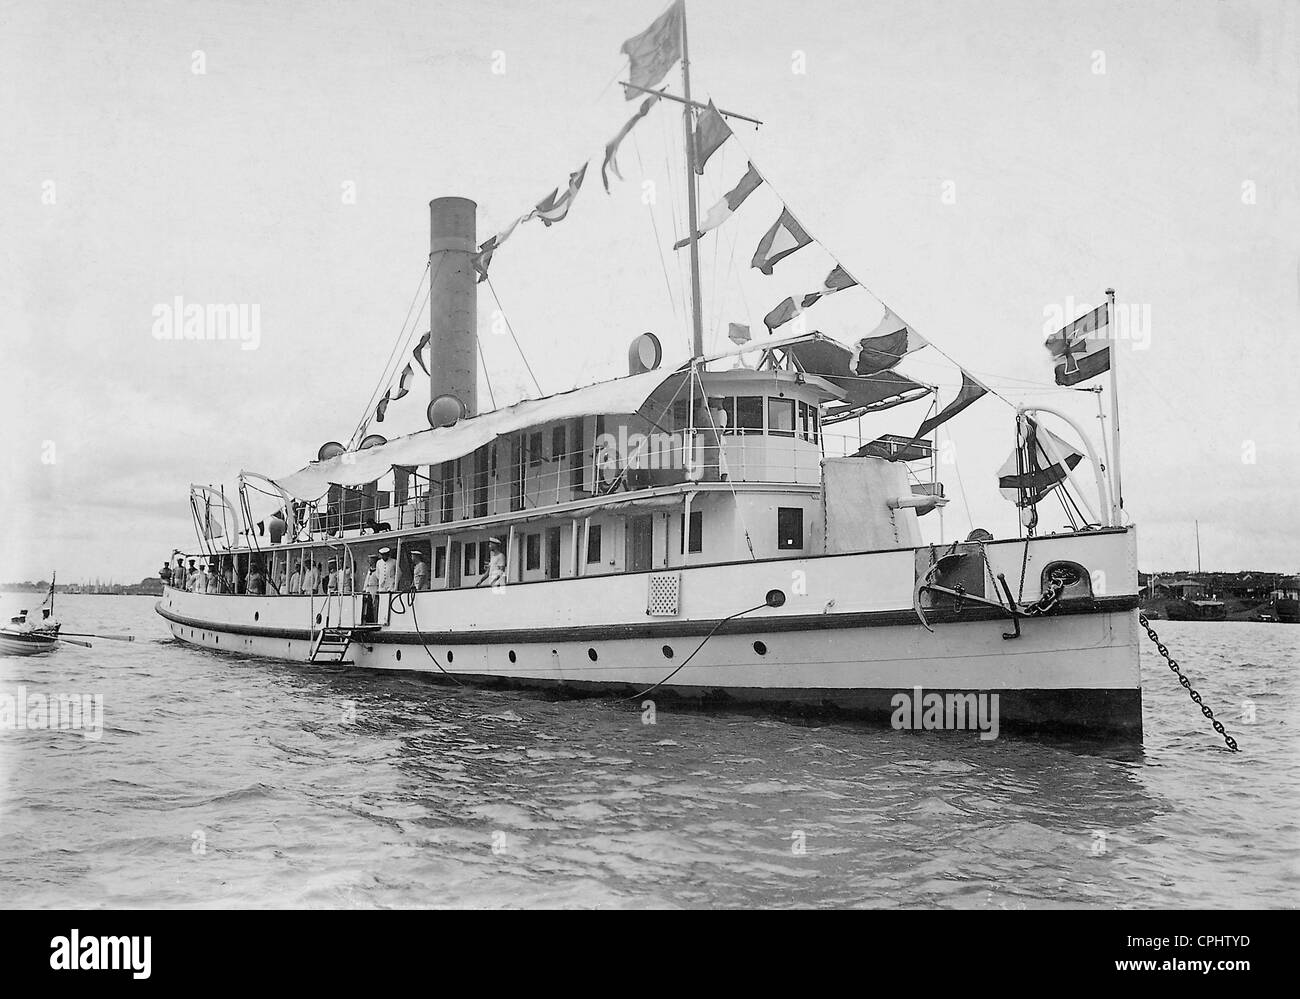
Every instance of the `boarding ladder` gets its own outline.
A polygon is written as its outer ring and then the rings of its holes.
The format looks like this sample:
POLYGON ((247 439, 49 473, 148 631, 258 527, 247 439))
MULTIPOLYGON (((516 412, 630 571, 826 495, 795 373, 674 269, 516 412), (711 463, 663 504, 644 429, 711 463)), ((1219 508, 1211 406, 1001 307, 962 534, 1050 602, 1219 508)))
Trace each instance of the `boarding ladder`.
POLYGON ((353 641, 353 629, 346 627, 325 627, 318 634, 313 644, 309 662, 315 663, 348 665, 352 663, 344 658, 353 641))

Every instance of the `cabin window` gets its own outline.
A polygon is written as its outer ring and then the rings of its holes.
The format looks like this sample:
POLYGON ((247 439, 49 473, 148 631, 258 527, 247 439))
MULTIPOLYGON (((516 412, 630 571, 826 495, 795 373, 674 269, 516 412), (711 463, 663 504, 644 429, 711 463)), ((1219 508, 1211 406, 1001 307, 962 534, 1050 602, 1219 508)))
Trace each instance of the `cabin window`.
POLYGON ((763 396, 741 396, 736 398, 736 419, 735 426, 738 433, 747 434, 762 434, 764 425, 763 396))
POLYGON ((541 534, 528 534, 525 539, 525 570, 536 570, 540 568, 541 552, 541 534))
POLYGON ((789 437, 794 436, 795 426, 795 400, 775 397, 770 397, 768 401, 768 434, 789 437))
POLYGON ((560 425, 553 428, 552 433, 552 440, 551 451, 552 459, 558 461, 566 455, 567 446, 566 437, 566 429, 564 425, 560 425))
POLYGON ((571 465, 571 487, 575 492, 582 490, 584 465, 583 454, 584 456, 583 433, 584 423, 582 417, 574 420, 572 445, 573 449, 571 465))
POLYGON ((543 436, 541 431, 537 431, 529 434, 527 439, 528 461, 529 465, 535 465, 540 464, 544 460, 543 447, 543 436))
POLYGON ((434 577, 440 579, 446 577, 447 561, 447 549, 445 545, 441 545, 434 548, 434 577))
POLYGON ((477 575, 476 566, 478 561, 477 552, 478 546, 477 542, 468 542, 464 544, 463 553, 463 565, 462 574, 467 577, 477 575))
POLYGON ((587 555, 586 562, 591 565, 602 562, 601 547, 601 524, 589 524, 587 530, 587 555))
POLYGON ((788 508, 782 507, 777 510, 778 548, 782 550, 802 550, 804 546, 803 518, 804 512, 802 508, 788 508))
POLYGON ((798 422, 799 438, 806 440, 811 440, 811 426, 809 412, 810 407, 805 401, 799 401, 797 405, 798 407, 798 422))
POLYGON ((441 463, 440 478, 440 521, 445 523, 453 520, 454 495, 455 464, 452 460, 441 463))
POLYGON ((488 477, 489 455, 489 446, 484 446, 476 451, 474 455, 474 470, 473 505, 475 517, 488 517, 489 481, 488 477))
POLYGON ((810 415, 810 421, 812 432, 811 441, 818 444, 820 435, 820 427, 819 408, 814 405, 809 405, 810 415))
POLYGON ((524 493, 525 483, 523 451, 523 440, 521 436, 511 439, 511 511, 517 512, 524 508, 524 493))
POLYGON ((698 553, 702 551, 702 511, 691 511, 688 530, 683 517, 682 531, 683 539, 683 553, 698 553))
POLYGON ((479 544, 478 572, 481 576, 487 573, 489 567, 491 554, 489 545, 486 541, 479 544))

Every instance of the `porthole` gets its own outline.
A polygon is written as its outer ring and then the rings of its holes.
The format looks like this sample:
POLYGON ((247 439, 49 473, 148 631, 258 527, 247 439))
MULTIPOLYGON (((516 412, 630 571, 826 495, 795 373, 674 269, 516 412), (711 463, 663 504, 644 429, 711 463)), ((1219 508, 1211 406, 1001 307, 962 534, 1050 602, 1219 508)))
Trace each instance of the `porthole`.
POLYGON ((255 610, 254 618, 255 622, 260 620, 260 612, 256 611, 255 610))
POLYGON ((509 650, 508 655, 509 660, 512 664, 517 662, 517 656, 515 650, 509 650))
POLYGON ((220 639, 219 636, 214 636, 215 638, 216 643, 219 644, 220 639))
POLYGON ((452 650, 448 650, 446 654, 446 658, 449 663, 454 661, 454 654, 452 650))
POLYGON ((395 656, 396 661, 400 662, 402 657, 401 649, 396 651, 395 656))
POLYGON ((670 645, 664 645, 662 648, 662 653, 665 659, 672 659, 675 653, 670 645))
POLYGON ((316 624, 320 624, 322 620, 322 616, 318 613, 315 618, 315 622, 316 624))
POLYGON ((594 662, 597 661, 598 657, 596 650, 593 648, 589 648, 587 653, 590 660, 594 662))
POLYGON ((766 645, 762 640, 753 642, 754 651, 759 655, 766 655, 768 650, 766 645))

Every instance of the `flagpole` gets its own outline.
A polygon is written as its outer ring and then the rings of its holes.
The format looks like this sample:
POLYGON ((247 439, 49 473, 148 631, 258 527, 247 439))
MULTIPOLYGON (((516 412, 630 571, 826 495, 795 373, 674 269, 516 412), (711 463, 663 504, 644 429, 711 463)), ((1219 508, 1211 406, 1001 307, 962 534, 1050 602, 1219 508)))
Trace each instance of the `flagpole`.
POLYGON ((688 232, 690 236, 690 259, 692 302, 692 357, 699 358, 704 354, 698 244, 698 218, 694 136, 693 131, 685 0, 680 0, 682 11, 682 55, 681 64, 685 105, 683 113, 686 149, 688 206, 688 232))
POLYGON ((1123 503, 1120 452, 1120 432, 1118 382, 1117 373, 1120 350, 1117 336, 1118 328, 1118 319, 1116 313, 1115 292, 1113 288, 1107 288, 1106 292, 1108 299, 1108 330, 1110 357, 1111 419, 1111 443, 1112 499, 1113 521, 1116 526, 1123 526, 1123 503))

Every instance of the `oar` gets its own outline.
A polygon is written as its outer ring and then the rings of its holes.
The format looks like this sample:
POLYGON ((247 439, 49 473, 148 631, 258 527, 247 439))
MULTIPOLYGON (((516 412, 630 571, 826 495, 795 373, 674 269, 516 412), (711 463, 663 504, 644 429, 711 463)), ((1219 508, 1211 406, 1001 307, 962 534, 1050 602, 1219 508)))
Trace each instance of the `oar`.
POLYGON ((128 642, 132 642, 135 640, 133 635, 119 636, 113 636, 91 633, 61 633, 63 634, 72 635, 80 637, 90 637, 108 640, 112 640, 128 642))
POLYGON ((88 648, 93 648, 93 645, 90 643, 62 637, 63 636, 58 636, 58 640, 71 644, 88 648))

